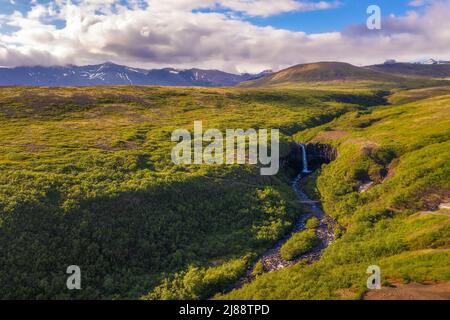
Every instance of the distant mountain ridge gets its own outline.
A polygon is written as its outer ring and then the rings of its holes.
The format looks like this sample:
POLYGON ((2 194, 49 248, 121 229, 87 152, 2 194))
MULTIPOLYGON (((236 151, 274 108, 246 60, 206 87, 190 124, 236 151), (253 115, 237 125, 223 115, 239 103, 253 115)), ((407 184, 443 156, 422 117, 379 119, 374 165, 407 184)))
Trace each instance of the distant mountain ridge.
POLYGON ((424 78, 435 79, 450 79, 450 64, 440 63, 427 63, 428 60, 423 63, 400 63, 393 60, 389 60, 384 64, 360 67, 340 62, 321 62, 296 65, 274 73, 270 70, 264 71, 258 74, 235 74, 224 72, 219 70, 183 69, 166 68, 149 70, 129 67, 108 62, 103 64, 83 66, 26 67, 6 68, 0 68, 0 86, 85 86, 108 85, 144 85, 167 86, 193 86, 216 87, 232 86, 257 87, 298 83, 365 81, 390 83, 395 82, 403 82, 411 80, 420 80, 424 78))
POLYGON ((441 64, 450 64, 450 61, 446 60, 437 60, 433 58, 424 58, 426 59, 421 59, 411 62, 414 64, 430 65, 441 64))
POLYGON ((393 75, 410 76, 418 77, 437 78, 450 78, 450 64, 444 63, 399 63, 388 63, 366 67, 369 69, 380 72, 388 73, 393 75))
POLYGON ((234 74, 225 72, 218 70, 210 70, 194 69, 181 70, 172 68, 156 69, 149 70, 125 66, 109 62, 96 65, 78 66, 72 65, 66 66, 44 67, 40 66, 32 67, 0 68, 0 86, 13 86, 17 85, 26 86, 84 86, 107 85, 150 85, 173 86, 207 86, 211 87, 218 86, 233 86, 245 81, 257 79, 271 73, 271 71, 264 71, 259 74, 234 74))
POLYGON ((380 81, 391 82, 398 81, 403 78, 399 76, 370 69, 371 68, 359 67, 347 63, 337 62, 320 62, 316 63, 310 63, 297 65, 258 79, 242 83, 241 86, 254 86, 258 87, 294 83, 310 83, 319 82, 342 81, 380 81))
POLYGON ((430 80, 429 81, 450 79, 450 64, 441 63, 431 64, 409 63, 399 63, 394 60, 389 60, 384 64, 360 67, 346 63, 338 62, 322 62, 302 64, 285 69, 267 76, 241 83, 240 86, 247 87, 258 87, 310 83, 364 81, 382 83, 410 83, 419 81, 430 80))

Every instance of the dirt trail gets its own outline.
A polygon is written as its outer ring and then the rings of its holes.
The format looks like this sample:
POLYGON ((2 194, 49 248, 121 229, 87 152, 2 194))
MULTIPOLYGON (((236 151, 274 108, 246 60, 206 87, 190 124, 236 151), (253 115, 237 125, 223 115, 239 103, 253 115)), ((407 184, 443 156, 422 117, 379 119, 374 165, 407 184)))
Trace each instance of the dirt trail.
POLYGON ((425 284, 420 284, 416 283, 408 284, 397 284, 392 287, 385 287, 380 290, 373 290, 365 294, 363 298, 365 300, 450 300, 450 282, 443 282, 445 283, 425 284))

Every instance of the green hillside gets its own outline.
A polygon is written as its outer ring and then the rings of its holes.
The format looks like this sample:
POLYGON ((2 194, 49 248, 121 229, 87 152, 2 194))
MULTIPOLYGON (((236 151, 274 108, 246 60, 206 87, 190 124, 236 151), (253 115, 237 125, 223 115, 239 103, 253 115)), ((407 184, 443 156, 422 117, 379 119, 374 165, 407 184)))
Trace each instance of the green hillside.
POLYGON ((243 82, 238 86, 243 87, 269 87, 310 88, 315 90, 323 87, 328 91, 332 86, 335 90, 339 89, 348 90, 350 87, 363 89, 368 88, 389 90, 393 88, 411 89, 418 88, 426 88, 438 86, 449 86, 448 76, 442 77, 435 76, 437 72, 424 72, 423 74, 411 72, 401 72, 404 68, 397 72, 393 69, 384 66, 358 67, 347 63, 335 62, 317 62, 319 63, 302 64, 291 67, 265 77, 251 81, 243 82))
MULTIPOLYGON (((215 293, 236 280, 246 263, 278 239, 290 227, 294 217, 299 214, 295 198, 285 177, 261 177, 257 169, 249 166, 175 166, 170 159, 172 130, 179 128, 192 129, 194 120, 202 120, 205 128, 280 128, 284 142, 295 132, 325 123, 342 114, 384 102, 379 93, 370 91, 351 92, 283 90, 244 90, 138 87, 95 87, 89 88, 0 88, 0 247, 0 298, 139 298, 169 277, 192 266, 204 268, 226 266, 226 273, 211 280, 207 287, 185 297, 197 298, 215 293), (67 265, 80 265, 83 273, 83 291, 69 292, 65 286, 67 265), (230 268, 237 274, 229 279, 230 268)), ((281 152, 285 154, 287 149, 283 142, 281 152)))
POLYGON ((405 80, 404 78, 397 76, 388 74, 381 72, 354 66, 350 64, 338 62, 321 62, 317 63, 302 64, 285 69, 273 74, 257 80, 242 83, 241 86, 257 86, 261 87, 284 84, 306 83, 325 82, 360 81, 366 81, 387 82, 391 83, 405 80))
POLYGON ((170 159, 172 130, 179 128, 193 129, 194 120, 202 120, 204 128, 256 128, 279 128, 282 136, 281 155, 288 156, 288 141, 321 141, 337 146, 339 158, 316 173, 308 182, 308 189, 319 194, 326 212, 335 217, 346 230, 336 229, 343 236, 328 248, 321 260, 310 266, 300 264, 259 277, 249 285, 225 297, 234 298, 335 298, 339 289, 349 288, 361 293, 367 263, 381 264, 383 275, 406 281, 448 280, 449 242, 448 213, 435 210, 437 205, 449 198, 449 114, 450 92, 448 88, 408 91, 395 89, 388 100, 385 89, 347 88, 343 85, 338 88, 322 86, 318 88, 239 88, 225 89, 134 87, 39 88, 0 88, 0 248, 0 298, 47 299, 92 298, 201 299, 213 297, 236 283, 258 256, 276 243, 291 228, 295 218, 306 212, 289 185, 295 171, 286 167, 275 177, 260 177, 258 167, 217 165, 175 166, 170 159), (82 270, 82 291, 68 291, 66 287, 66 267, 77 264, 82 270), (364 193, 354 191, 367 178, 379 183, 364 193), (387 106, 388 101, 397 105, 387 106))

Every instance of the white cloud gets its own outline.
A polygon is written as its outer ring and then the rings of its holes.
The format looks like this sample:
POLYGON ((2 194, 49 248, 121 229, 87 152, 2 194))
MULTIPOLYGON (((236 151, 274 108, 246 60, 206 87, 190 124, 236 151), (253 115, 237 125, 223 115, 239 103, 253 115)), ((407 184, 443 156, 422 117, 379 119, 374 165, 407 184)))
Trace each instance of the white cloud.
MULTIPOLYGON (((0 34, 0 65, 12 66, 19 65, 87 64, 108 61, 141 67, 161 67, 165 66, 215 68, 231 71, 257 71, 268 68, 277 69, 298 63, 326 60, 346 61, 356 64, 367 64, 379 62, 389 58, 409 60, 424 56, 450 59, 450 21, 447 17, 450 7, 450 0, 436 1, 420 13, 413 11, 402 17, 384 18, 382 31, 370 31, 363 26, 353 26, 342 32, 310 34, 257 26, 233 15, 213 11, 197 12, 192 10, 200 8, 214 8, 218 5, 249 15, 269 15, 291 10, 310 10, 319 8, 308 7, 307 2, 280 0, 270 2, 259 0, 151 0, 147 2, 139 0, 129 1, 127 5, 121 4, 114 0, 89 0, 77 1, 57 0, 50 4, 44 5, 36 3, 27 14, 16 12, 8 16, 0 16, 0 22, 18 29, 8 34, 0 34), (63 27, 54 25, 55 19, 64 21, 63 27)), ((335 2, 313 2, 319 6, 327 7, 335 2)))

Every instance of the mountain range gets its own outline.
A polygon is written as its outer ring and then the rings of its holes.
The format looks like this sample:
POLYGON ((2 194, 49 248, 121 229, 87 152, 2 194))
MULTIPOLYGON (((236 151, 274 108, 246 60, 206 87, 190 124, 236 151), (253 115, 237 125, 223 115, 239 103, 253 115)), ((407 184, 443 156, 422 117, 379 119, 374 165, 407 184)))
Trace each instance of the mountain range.
POLYGON ((358 81, 362 80, 371 81, 384 81, 389 82, 398 81, 400 77, 399 76, 363 67, 358 67, 347 63, 337 62, 319 62, 317 63, 301 64, 280 71, 265 77, 242 83, 242 86, 252 86, 259 87, 277 85, 299 83, 314 83, 336 81, 358 81))
POLYGON ((17 85, 28 86, 84 86, 107 85, 149 85, 172 86, 233 86, 241 82, 251 80, 257 79, 271 73, 270 69, 259 74, 234 74, 216 70, 189 69, 185 70, 181 70, 172 68, 156 69, 149 70, 133 68, 108 62, 99 65, 77 66, 72 65, 66 66, 44 67, 40 66, 30 67, 0 68, 0 86, 13 86, 17 85))
POLYGON ((44 67, 40 66, 30 67, 0 68, 0 86, 85 86, 108 85, 145 85, 168 86, 203 86, 207 87, 242 86, 268 86, 293 83, 343 81, 403 82, 409 80, 419 80, 424 78, 441 79, 450 79, 450 64, 440 63, 436 64, 420 63, 399 63, 389 59, 389 63, 362 67, 340 62, 322 62, 297 65, 274 73, 270 70, 264 71, 258 74, 234 74, 217 70, 187 69, 182 70, 173 68, 155 69, 149 70, 129 67, 108 62, 103 64, 83 66, 66 66, 44 67))
POLYGON ((432 58, 423 58, 425 59, 421 59, 413 61, 412 63, 417 64, 431 65, 440 64, 450 64, 450 61, 446 60, 439 60, 432 58))
POLYGON ((440 78, 450 78, 450 64, 444 63, 435 64, 419 63, 393 63, 389 64, 385 64, 377 65, 367 67, 372 70, 396 75, 409 76, 419 77, 440 78))
POLYGON ((257 79, 241 83, 240 86, 251 87, 260 87, 300 83, 346 82, 365 81, 380 83, 394 83, 421 82, 434 79, 446 79, 450 78, 450 64, 436 64, 430 65, 426 64, 406 63, 399 63, 395 62, 384 64, 361 67, 355 66, 347 63, 337 62, 319 62, 315 63, 300 64, 257 79))

